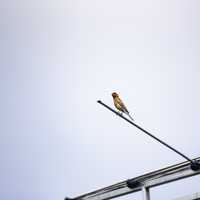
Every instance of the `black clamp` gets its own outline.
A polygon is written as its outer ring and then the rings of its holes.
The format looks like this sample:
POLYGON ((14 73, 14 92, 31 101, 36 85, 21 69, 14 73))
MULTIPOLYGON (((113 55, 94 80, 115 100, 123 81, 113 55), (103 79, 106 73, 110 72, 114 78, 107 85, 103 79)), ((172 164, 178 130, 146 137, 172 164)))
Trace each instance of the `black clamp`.
POLYGON ((67 197, 63 200, 74 200, 71 198, 67 197))
POLYGON ((200 170, 200 162, 195 160, 194 159, 191 163, 190 167, 193 171, 197 171, 200 170))
POLYGON ((136 180, 130 180, 132 179, 126 181, 127 187, 131 189, 141 186, 141 183, 140 182, 136 180))

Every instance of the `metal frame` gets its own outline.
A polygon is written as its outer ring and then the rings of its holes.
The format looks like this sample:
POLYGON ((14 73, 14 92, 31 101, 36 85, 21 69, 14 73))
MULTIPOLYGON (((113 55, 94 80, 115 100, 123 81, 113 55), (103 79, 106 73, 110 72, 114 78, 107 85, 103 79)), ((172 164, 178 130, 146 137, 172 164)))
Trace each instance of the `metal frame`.
POLYGON ((184 197, 173 199, 176 200, 199 200, 200 198, 200 193, 193 193, 195 194, 184 196, 184 197))
MULTIPOLYGON (((192 170, 191 167, 191 163, 188 161, 177 164, 155 171, 124 181, 92 192, 81 195, 77 197, 73 198, 73 200, 106 200, 114 198, 136 192, 141 191, 143 192, 143 199, 146 200, 150 200, 150 188, 158 186, 164 184, 182 179, 200 174, 200 170, 192 170)), ((200 161, 200 157, 194 159, 195 161, 199 163, 200 161)), ((70 198, 65 198, 65 200, 70 200, 70 198)))
MULTIPOLYGON (((117 112, 113 109, 99 100, 97 102, 109 110, 116 114, 121 118, 128 122, 140 130, 147 135, 154 139, 158 142, 167 147, 188 161, 182 163, 171 166, 152 172, 121 182, 101 189, 73 198, 73 200, 106 200, 115 198, 131 193, 142 191, 143 195, 143 200, 150 200, 150 188, 154 187, 171 182, 175 181, 192 176, 200 174, 200 157, 195 159, 191 159, 184 154, 179 151, 165 142, 155 136, 141 127, 117 112)), ((65 198, 65 200, 70 200, 70 198, 65 198)))

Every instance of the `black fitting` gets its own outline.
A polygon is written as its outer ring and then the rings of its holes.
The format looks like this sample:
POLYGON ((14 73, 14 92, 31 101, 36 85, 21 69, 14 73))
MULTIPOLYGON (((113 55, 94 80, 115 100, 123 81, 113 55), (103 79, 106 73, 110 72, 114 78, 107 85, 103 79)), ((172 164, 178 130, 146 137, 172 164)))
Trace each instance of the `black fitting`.
POLYGON ((194 160, 191 162, 190 168, 194 171, 196 171, 200 170, 200 163, 198 161, 194 160))
POLYGON ((141 184, 139 181, 135 180, 127 180, 126 183, 128 188, 132 189, 140 186, 141 184))
POLYGON ((74 199, 70 198, 67 197, 63 200, 72 200, 74 199))

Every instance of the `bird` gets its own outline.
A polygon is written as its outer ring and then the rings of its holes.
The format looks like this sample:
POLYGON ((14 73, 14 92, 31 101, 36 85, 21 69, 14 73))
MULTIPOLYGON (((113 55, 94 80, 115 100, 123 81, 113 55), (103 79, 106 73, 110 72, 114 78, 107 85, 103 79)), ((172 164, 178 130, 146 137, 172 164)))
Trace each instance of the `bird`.
POLYGON ((114 105, 120 112, 121 110, 121 114, 123 114, 123 113, 127 114, 132 121, 134 121, 134 120, 130 115, 128 110, 123 102, 120 98, 118 94, 115 92, 113 92, 112 95, 114 103, 114 105))

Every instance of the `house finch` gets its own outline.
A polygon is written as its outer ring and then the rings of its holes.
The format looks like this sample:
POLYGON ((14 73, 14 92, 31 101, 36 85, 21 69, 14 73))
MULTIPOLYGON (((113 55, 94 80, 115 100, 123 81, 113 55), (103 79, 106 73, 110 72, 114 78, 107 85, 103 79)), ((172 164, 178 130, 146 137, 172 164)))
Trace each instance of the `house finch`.
POLYGON ((132 117, 130 116, 129 112, 124 104, 121 99, 120 99, 118 94, 114 92, 113 91, 112 95, 115 107, 120 111, 123 113, 124 113, 128 115, 130 119, 134 121, 132 117))

